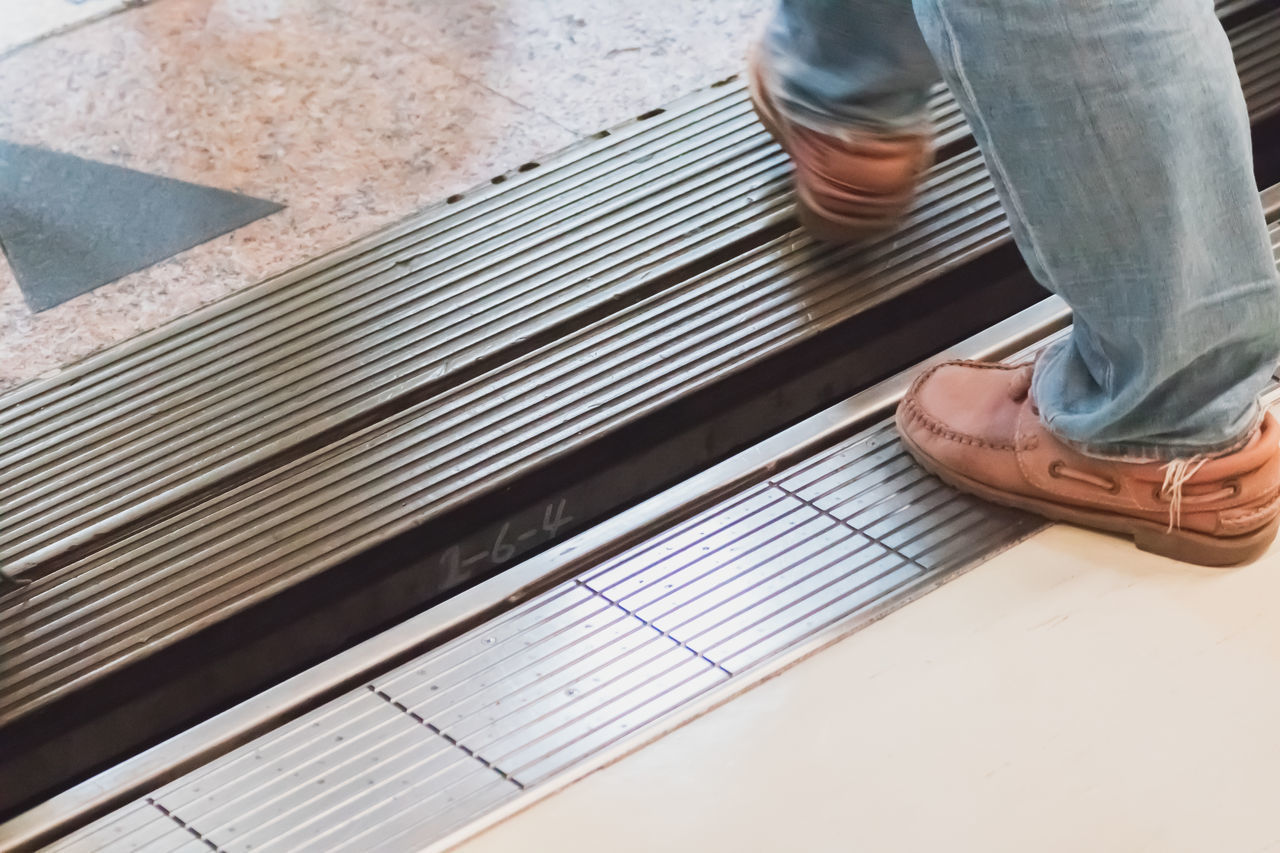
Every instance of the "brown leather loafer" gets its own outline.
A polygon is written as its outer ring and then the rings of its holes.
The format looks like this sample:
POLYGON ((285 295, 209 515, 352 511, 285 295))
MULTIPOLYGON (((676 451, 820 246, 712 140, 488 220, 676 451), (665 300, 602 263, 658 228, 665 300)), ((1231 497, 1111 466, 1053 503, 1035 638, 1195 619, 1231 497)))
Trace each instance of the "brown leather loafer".
POLYGON ((850 129, 837 136, 821 133, 794 123, 781 114, 765 84, 760 51, 756 49, 750 59, 748 77, 750 97, 760 121, 790 156, 793 164, 798 219, 816 236, 827 241, 850 243, 865 241, 892 231, 909 210, 922 176, 932 163, 931 140, 923 133, 888 135, 850 129))
POLYGON ((1262 554, 1276 537, 1280 521, 1280 426, 1270 413, 1243 449, 1217 458, 1167 463, 1128 463, 1083 456, 1055 438, 1043 425, 1029 393, 1033 367, 952 361, 929 370, 916 381, 898 408, 897 425, 906 447, 923 467, 954 487, 999 504, 1026 510, 1057 520, 1128 536, 1143 550, 1201 565, 1224 566, 1247 562, 1262 554))

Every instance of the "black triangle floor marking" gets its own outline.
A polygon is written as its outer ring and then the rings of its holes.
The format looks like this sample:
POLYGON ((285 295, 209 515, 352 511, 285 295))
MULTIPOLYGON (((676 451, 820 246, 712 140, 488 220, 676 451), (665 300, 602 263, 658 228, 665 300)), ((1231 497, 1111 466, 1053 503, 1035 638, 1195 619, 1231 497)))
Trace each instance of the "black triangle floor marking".
POLYGON ((277 211, 284 206, 240 194, 140 172, 39 148, 0 141, 0 243, 31 310, 45 310, 277 211))

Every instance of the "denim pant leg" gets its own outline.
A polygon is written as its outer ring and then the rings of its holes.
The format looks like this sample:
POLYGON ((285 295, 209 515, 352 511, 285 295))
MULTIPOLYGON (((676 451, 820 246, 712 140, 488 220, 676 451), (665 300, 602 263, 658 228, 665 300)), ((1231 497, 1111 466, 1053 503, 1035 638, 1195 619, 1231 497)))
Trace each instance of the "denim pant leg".
POLYGON ((852 126, 894 131, 916 131, 926 124, 928 91, 941 78, 922 36, 910 0, 780 0, 762 41, 771 87, 779 105, 789 118, 813 129, 834 133, 852 126))
POLYGON ((1227 40, 1208 0, 914 0, 922 31, 950 87, 968 116, 1011 218, 1020 249, 1042 283, 1062 296, 1075 312, 1073 336, 1041 357, 1033 392, 1049 429, 1088 453, 1164 460, 1231 449, 1247 436, 1259 417, 1258 396, 1280 357, 1280 285, 1252 172, 1249 123, 1227 40))

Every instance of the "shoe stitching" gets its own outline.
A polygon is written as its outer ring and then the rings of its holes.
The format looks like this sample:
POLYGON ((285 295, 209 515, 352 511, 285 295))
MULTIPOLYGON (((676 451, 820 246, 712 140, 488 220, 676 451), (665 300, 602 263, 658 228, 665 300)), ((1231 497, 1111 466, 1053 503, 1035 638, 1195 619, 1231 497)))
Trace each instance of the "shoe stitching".
POLYGON ((908 420, 919 422, 927 431, 944 439, 967 446, 1014 452, 1035 450, 1039 445, 1038 438, 1033 435, 1023 440, 1016 437, 1014 442, 995 442, 950 428, 944 423, 925 411, 916 398, 916 393, 939 369, 950 366, 959 366, 978 369, 1003 370, 1013 369, 1006 365, 956 360, 941 363, 930 368, 917 379, 902 404, 902 412, 908 420))
POLYGON ((1224 527, 1244 527, 1264 517, 1275 515, 1280 508, 1280 487, 1272 490, 1262 503, 1254 507, 1231 510, 1225 510, 1220 513, 1220 520, 1224 527))

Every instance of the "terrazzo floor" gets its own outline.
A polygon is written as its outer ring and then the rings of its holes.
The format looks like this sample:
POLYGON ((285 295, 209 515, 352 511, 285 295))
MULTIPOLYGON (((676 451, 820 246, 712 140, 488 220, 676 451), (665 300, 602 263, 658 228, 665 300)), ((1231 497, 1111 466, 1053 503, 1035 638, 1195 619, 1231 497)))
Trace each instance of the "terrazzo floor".
POLYGON ((596 0, 351 0, 156 0, 143 4, 121 0, 0 0, 0 16, 15 22, 0 43, 0 140, 30 145, 278 202, 284 210, 46 311, 32 312, 7 265, 0 261, 0 392, 45 374, 368 234, 461 190, 737 71, 768 0, 652 0, 641 5, 596 0))

